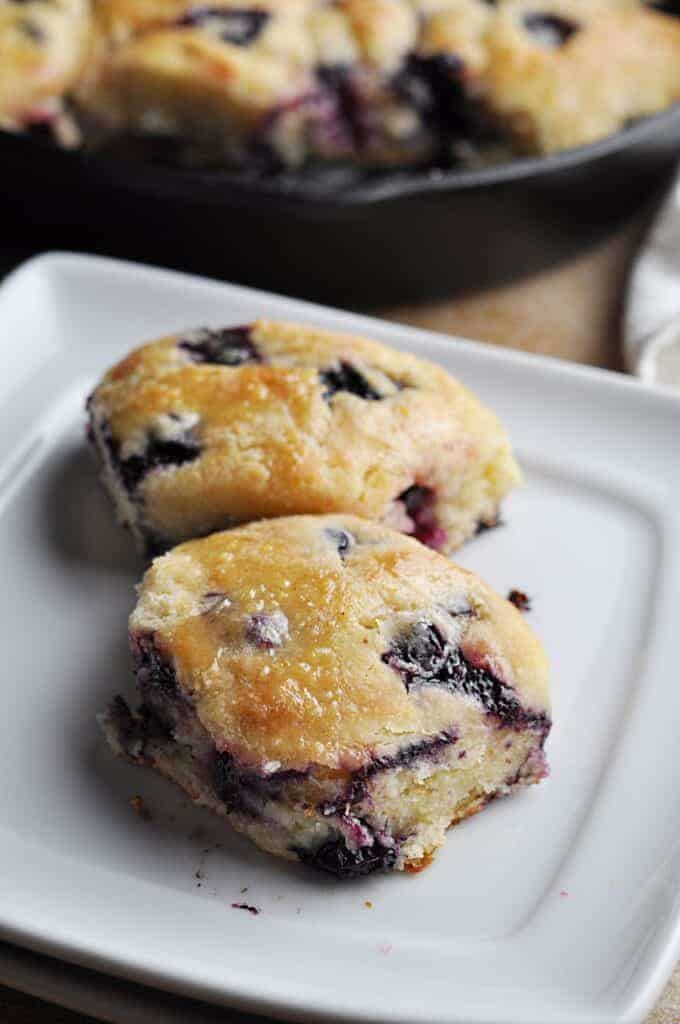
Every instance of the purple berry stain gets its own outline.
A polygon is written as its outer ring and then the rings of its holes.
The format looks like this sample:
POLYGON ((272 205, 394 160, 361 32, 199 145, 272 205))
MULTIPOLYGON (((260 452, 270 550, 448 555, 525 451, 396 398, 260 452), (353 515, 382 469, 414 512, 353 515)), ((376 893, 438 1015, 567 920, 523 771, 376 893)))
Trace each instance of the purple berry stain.
POLYGON ((141 449, 126 455, 124 445, 113 439, 109 431, 105 432, 106 442, 111 453, 111 457, 123 484, 128 493, 133 495, 143 479, 154 470, 166 467, 177 467, 197 459, 201 453, 201 447, 196 428, 198 420, 198 415, 172 412, 160 415, 148 430, 141 449))
POLYGON ((270 650, 282 645, 289 636, 289 630, 288 619, 282 611, 275 611, 270 613, 258 613, 250 616, 246 630, 246 639, 255 646, 270 650))
POLYGON ((400 674, 408 691, 427 685, 436 685, 453 692, 462 693, 478 701, 489 715, 493 716, 504 726, 522 726, 546 728, 548 724, 546 716, 525 710, 513 690, 488 670, 473 665, 459 647, 450 644, 436 625, 421 619, 406 628, 394 638, 388 651, 382 655, 382 660, 400 674))
POLYGON ((430 487, 414 484, 398 495, 397 500, 403 503, 407 513, 413 523, 413 530, 412 535, 423 544, 436 550, 440 550, 445 544, 447 540, 446 531, 438 525, 433 508, 436 498, 435 491, 430 487))
POLYGON ((261 910, 255 906, 245 903, 232 902, 231 908, 245 911, 254 916, 260 915, 261 910))

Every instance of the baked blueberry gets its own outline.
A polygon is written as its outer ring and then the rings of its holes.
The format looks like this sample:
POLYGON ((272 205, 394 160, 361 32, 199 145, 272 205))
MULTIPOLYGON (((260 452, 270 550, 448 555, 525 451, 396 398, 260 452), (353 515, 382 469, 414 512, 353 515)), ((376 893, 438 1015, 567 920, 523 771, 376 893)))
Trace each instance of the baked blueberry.
POLYGON ((270 613, 258 612, 250 616, 246 629, 246 635, 249 642, 260 648, 271 649, 281 646, 288 637, 288 622, 284 613, 280 611, 275 611, 270 613))
POLYGON ((507 600, 511 602, 519 611, 526 612, 531 611, 532 605, 530 597, 524 592, 518 589, 512 588, 507 595, 507 600))
POLYGON ((288 323, 258 321, 248 326, 183 332, 136 349, 105 375, 88 402, 89 431, 104 467, 103 478, 121 517, 143 549, 171 544, 247 521, 295 513, 346 512, 383 522, 447 553, 474 534, 478 522, 494 515, 503 496, 520 478, 505 432, 494 415, 440 367, 372 341, 288 323))
POLYGON ((210 614, 218 612, 223 609, 229 607, 231 602, 227 594, 221 591, 210 591, 203 595, 201 606, 201 610, 202 614, 210 614))
POLYGON ((464 61, 457 54, 436 52, 425 55, 412 54, 394 80, 394 88, 421 117, 423 123, 438 142, 437 161, 449 164, 456 154, 456 147, 465 142, 482 143, 486 141, 499 143, 498 125, 494 125, 490 114, 481 100, 469 87, 469 71, 464 61))
POLYGON ((318 849, 310 851, 304 848, 294 850, 302 862, 316 869, 332 875, 341 880, 351 880, 365 876, 377 871, 383 872, 393 870, 396 863, 399 851, 396 843, 384 847, 379 840, 374 840, 368 845, 350 850, 343 839, 325 841, 318 849))
POLYGON ((418 683, 436 680, 445 667, 449 656, 449 647, 440 630, 430 622, 417 620, 395 638, 388 652, 382 655, 383 660, 401 673, 408 689, 418 683))
POLYGON ((383 660, 402 675, 407 690, 417 686, 437 686, 462 693, 479 702, 484 711, 498 719, 506 726, 525 724, 527 719, 536 720, 536 712, 524 710, 515 692, 488 668, 472 664, 460 647, 447 640, 439 627, 425 620, 417 620, 395 637, 388 651, 381 656, 383 660))
POLYGON ((679 0, 647 0, 646 4, 650 9, 669 16, 680 17, 680 4, 679 0))
POLYGON ((142 454, 132 454, 125 458, 119 458, 118 467, 123 484, 129 493, 134 492, 142 479, 150 472, 160 467, 176 467, 198 458, 200 451, 200 446, 197 441, 189 437, 182 440, 161 440, 150 437, 146 443, 142 454))
POLYGON ((493 798, 542 779, 547 771, 543 748, 550 726, 547 666, 540 644, 520 614, 478 579, 414 540, 372 522, 345 515, 287 517, 251 524, 180 545, 153 563, 142 583, 129 627, 142 706, 134 713, 118 698, 101 721, 113 750, 136 763, 150 765, 177 782, 195 800, 221 814, 262 849, 348 880, 379 871, 420 870, 442 843, 447 828, 485 806, 493 798), (354 537, 351 557, 342 561, 332 537, 354 537))
POLYGON ((324 398, 330 400, 335 393, 343 391, 368 401, 379 400, 382 396, 370 384, 364 375, 347 361, 341 361, 337 366, 320 371, 320 376, 323 387, 324 398))
POLYGON ((136 636, 132 645, 133 662, 138 684, 145 694, 151 693, 155 690, 161 692, 163 701, 169 699, 176 701, 184 698, 174 670, 154 643, 153 634, 136 636))
POLYGON ((412 524, 412 529, 404 532, 409 532, 424 544, 437 550, 445 548, 447 544, 447 533, 438 522, 436 514, 436 495, 434 489, 414 483, 398 496, 397 500, 403 503, 406 513, 412 524))
POLYGON ((413 55, 409 58, 404 69, 400 72, 395 81, 395 86, 412 104, 416 108, 421 110, 427 115, 441 117, 448 105, 453 103, 460 85, 464 71, 464 63, 454 54, 436 54, 425 57, 413 55))
POLYGON ((44 29, 40 24, 28 19, 25 19, 17 23, 17 29, 27 38, 34 42, 41 44, 47 42, 47 36, 44 29))
POLYGON ((179 342, 179 348, 188 354, 193 362, 230 366, 236 366, 263 361, 252 340, 248 326, 214 330, 206 328, 195 330, 184 335, 179 342))
POLYGON ((553 13, 531 12, 525 15, 524 20, 525 29, 542 45, 556 47, 563 46, 580 28, 580 23, 553 13))
POLYGON ((334 133, 339 142, 340 150, 349 147, 361 150, 366 141, 366 112, 363 106, 359 82, 350 66, 341 64, 335 65, 319 65, 315 70, 323 94, 330 96, 332 115, 339 123, 334 133))
POLYGON ((215 751, 213 767, 215 793, 218 800, 230 811, 236 810, 247 813, 247 802, 244 798, 244 788, 242 784, 242 774, 239 770, 233 757, 227 752, 221 752, 215 751))
POLYGON ((207 5, 190 8, 179 20, 177 24, 184 27, 203 27, 214 33, 223 41, 234 45, 243 46, 252 43, 262 32, 270 17, 269 11, 256 8, 223 8, 207 5))
MULTIPOLYGON (((90 418, 87 431, 88 441, 93 444, 103 463, 105 483, 117 494, 117 502, 124 525, 133 530, 139 514, 140 500, 140 486, 151 473, 160 470, 174 470, 199 458, 201 450, 197 427, 199 420, 197 414, 170 412, 151 417, 144 427, 134 432, 122 443, 114 438, 107 422, 96 425, 91 404, 88 399, 90 418)), ((151 526, 143 538, 144 549, 149 556, 158 553, 164 546, 156 532, 151 526)))
POLYGON ((348 530, 340 528, 330 528, 326 530, 326 535, 335 546, 338 553, 343 560, 356 542, 356 540, 348 530))

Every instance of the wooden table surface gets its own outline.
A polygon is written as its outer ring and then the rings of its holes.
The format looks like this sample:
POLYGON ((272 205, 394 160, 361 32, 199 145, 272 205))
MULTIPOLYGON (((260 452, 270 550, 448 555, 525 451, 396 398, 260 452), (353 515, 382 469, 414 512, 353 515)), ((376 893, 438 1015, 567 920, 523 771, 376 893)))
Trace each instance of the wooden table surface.
MULTIPOLYGON (((529 280, 460 300, 378 311, 387 318, 448 333, 462 335, 526 351, 542 353, 613 369, 622 369, 620 349, 620 314, 627 273, 648 223, 648 216, 640 216, 613 237, 571 263, 541 274, 529 280)), ((40 1001, 31 996, 0 986, 0 1024, 94 1024, 94 1020, 40 1001)), ((658 1005, 645 1024, 680 1024, 680 970, 679 966, 658 1005)), ((98 1019, 122 1022, 102 1010, 98 1019)), ((238 1015, 224 1012, 224 1020, 234 1024, 238 1015)), ((136 1024, 134 1012, 126 1015, 125 1024, 136 1024)))

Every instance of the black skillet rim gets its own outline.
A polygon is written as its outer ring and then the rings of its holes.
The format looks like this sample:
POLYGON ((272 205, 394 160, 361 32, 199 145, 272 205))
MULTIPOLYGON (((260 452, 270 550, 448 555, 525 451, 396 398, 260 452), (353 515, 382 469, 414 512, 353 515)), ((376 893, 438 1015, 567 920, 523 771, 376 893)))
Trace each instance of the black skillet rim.
POLYGON ((0 131, 0 143, 23 149, 28 157, 47 157, 48 153, 65 167, 69 164, 90 176, 137 187, 148 184, 168 191, 213 198, 222 190, 232 200, 265 199, 270 202, 292 203, 299 209, 325 206, 338 209, 369 205, 435 193, 468 191, 547 176, 597 161, 664 136, 666 127, 676 129, 680 116, 680 101, 659 113, 651 115, 616 133, 595 142, 546 156, 519 158, 479 169, 391 170, 358 175, 354 172, 342 170, 315 175, 308 172, 261 176, 240 172, 178 168, 142 161, 62 150, 43 140, 0 131))

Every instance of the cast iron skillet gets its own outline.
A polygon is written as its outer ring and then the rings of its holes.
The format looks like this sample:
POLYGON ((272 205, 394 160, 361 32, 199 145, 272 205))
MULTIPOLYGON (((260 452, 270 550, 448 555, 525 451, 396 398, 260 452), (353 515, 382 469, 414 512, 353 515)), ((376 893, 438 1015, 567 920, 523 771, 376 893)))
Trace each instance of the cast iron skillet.
POLYGON ((611 230, 664 187, 680 155, 680 103, 605 140, 549 157, 516 160, 480 170, 433 170, 364 174, 340 169, 265 178, 225 172, 186 170, 136 161, 63 152, 40 140, 0 133, 0 239, 29 248, 79 248, 168 265, 336 304, 375 305, 454 295, 504 282, 553 264, 580 251, 611 230))

